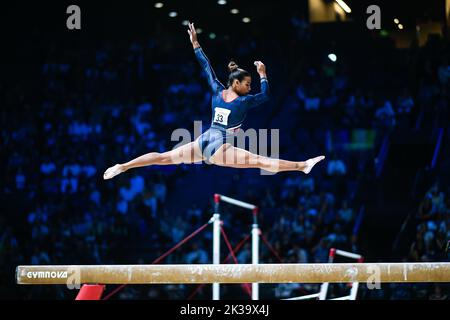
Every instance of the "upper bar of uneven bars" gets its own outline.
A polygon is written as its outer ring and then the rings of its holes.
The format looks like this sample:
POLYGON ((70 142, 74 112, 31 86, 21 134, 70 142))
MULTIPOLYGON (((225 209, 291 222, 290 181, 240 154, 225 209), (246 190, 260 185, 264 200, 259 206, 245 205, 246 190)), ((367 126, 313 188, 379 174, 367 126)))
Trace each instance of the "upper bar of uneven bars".
POLYGON ((317 283, 328 282, 332 283, 365 282, 450 282, 450 262, 435 262, 433 263, 353 263, 331 264, 248 264, 228 265, 224 264, 168 265, 77 265, 18 266, 16 270, 16 279, 18 284, 63 284, 74 283, 78 284, 91 283, 114 284, 143 284, 147 283, 164 284, 174 283, 178 284, 203 283, 317 283))
POLYGON ((222 195, 218 194, 216 194, 219 198, 219 200, 241 207, 251 210, 255 210, 257 207, 257 206, 238 200, 222 195))

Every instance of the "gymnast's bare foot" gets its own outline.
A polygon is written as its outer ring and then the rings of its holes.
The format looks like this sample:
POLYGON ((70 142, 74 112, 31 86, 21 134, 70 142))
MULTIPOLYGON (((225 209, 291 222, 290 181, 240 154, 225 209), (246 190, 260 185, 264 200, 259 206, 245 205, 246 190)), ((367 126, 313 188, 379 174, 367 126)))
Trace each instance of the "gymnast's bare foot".
POLYGON ((324 157, 326 156, 320 156, 313 158, 309 159, 302 163, 303 165, 300 171, 305 172, 303 173, 308 174, 316 164, 326 158, 324 157))
POLYGON ((105 172, 103 176, 104 180, 110 179, 126 171, 123 165, 119 164, 117 164, 112 167, 108 168, 105 172))

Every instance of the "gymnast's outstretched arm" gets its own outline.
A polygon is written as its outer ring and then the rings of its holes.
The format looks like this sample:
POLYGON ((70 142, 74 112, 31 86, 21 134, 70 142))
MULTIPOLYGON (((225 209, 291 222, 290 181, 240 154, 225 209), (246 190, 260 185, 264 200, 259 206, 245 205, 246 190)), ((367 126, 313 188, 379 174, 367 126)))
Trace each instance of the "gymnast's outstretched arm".
POLYGON ((190 37, 191 44, 192 43, 195 54, 202 68, 205 72, 207 76, 208 83, 212 91, 216 93, 226 88, 221 84, 216 75, 208 59, 202 49, 199 43, 197 38, 197 34, 193 23, 189 23, 189 28, 188 32, 190 37))

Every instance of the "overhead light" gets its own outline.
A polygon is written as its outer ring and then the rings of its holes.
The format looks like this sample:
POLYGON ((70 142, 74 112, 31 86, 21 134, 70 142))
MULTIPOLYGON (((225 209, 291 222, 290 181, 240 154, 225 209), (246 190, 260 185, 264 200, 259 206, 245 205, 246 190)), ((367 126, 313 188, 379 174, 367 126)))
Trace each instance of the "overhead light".
POLYGON ((329 55, 328 53, 328 57, 332 62, 336 62, 337 58, 337 57, 334 53, 330 53, 329 55))
POLYGON ((198 34, 200 34, 204 31, 200 28, 196 28, 197 35, 198 34))
POLYGON ((158 3, 155 3, 154 7, 157 8, 161 8, 165 5, 164 4, 160 2, 156 2, 158 3))
POLYGON ((215 39, 216 38, 216 34, 214 33, 210 33, 209 36, 210 39, 215 39))
POLYGON ((177 12, 173 11, 169 13, 169 17, 172 17, 173 18, 177 16, 178 15, 177 12))
POLYGON ((218 4, 220 5, 224 5, 228 2, 225 0, 218 0, 218 4))
POLYGON ((347 13, 351 13, 351 10, 349 6, 342 0, 335 0, 342 9, 347 13))
POLYGON ((249 23, 251 21, 250 18, 246 17, 245 17, 241 20, 245 23, 249 23))
POLYGON ((185 26, 189 25, 189 21, 187 20, 183 20, 182 23, 183 26, 185 26))
POLYGON ((398 28, 401 30, 404 28, 402 24, 398 24, 398 28))
POLYGON ((399 24, 399 19, 395 18, 394 21, 395 24, 399 24))
POLYGON ((239 12, 239 10, 234 8, 235 9, 231 9, 230 12, 233 14, 238 14, 239 12))

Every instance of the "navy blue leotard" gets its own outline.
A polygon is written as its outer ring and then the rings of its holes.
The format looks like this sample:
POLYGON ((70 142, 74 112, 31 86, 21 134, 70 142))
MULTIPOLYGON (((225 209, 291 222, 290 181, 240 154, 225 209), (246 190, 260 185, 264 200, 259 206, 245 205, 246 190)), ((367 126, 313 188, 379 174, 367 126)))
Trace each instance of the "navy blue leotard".
POLYGON ((229 102, 226 102, 223 97, 224 86, 217 78, 214 71, 211 66, 208 59, 202 49, 199 46, 195 51, 196 56, 202 68, 206 73, 209 85, 212 91, 212 116, 210 128, 200 136, 198 141, 204 157, 208 161, 218 148, 226 142, 230 137, 234 135, 243 122, 249 109, 257 106, 269 100, 269 88, 267 78, 261 78, 261 92, 255 95, 250 95, 240 96, 229 102))

